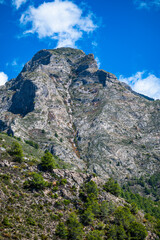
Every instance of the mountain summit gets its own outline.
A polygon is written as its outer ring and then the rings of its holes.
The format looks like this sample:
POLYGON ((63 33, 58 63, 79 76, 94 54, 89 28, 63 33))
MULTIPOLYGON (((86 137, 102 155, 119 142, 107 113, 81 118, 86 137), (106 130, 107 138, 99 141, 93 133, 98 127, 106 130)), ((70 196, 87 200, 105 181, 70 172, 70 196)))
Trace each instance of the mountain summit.
POLYGON ((120 180, 134 176, 139 177, 145 174, 152 174, 159 171, 160 149, 160 101, 151 99, 135 92, 126 84, 118 81, 116 77, 112 74, 103 70, 99 70, 93 54, 86 55, 83 51, 69 48, 61 48, 53 50, 41 50, 26 64, 18 77, 7 82, 5 86, 0 87, 0 131, 4 131, 15 136, 20 137, 24 140, 31 140, 37 142, 43 149, 47 149, 70 165, 74 169, 86 170, 97 174, 104 178, 111 176, 120 180))

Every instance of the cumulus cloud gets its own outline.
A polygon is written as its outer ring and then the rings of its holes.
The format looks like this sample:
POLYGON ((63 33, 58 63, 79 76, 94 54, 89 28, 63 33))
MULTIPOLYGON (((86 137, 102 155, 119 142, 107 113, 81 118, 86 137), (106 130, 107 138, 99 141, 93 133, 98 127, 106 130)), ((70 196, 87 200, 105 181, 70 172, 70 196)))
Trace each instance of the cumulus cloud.
POLYGON ((160 7, 160 0, 134 0, 134 4, 140 9, 145 9, 143 8, 147 9, 150 9, 152 7, 160 7))
POLYGON ((7 81, 8 80, 8 76, 3 72, 0 72, 0 86, 4 85, 7 81))
POLYGON ((19 9, 20 8, 22 4, 26 3, 27 0, 12 0, 12 4, 17 8, 15 9, 19 9))
POLYGON ((31 28, 23 33, 28 34, 32 34, 37 33, 39 38, 44 38, 48 37, 54 40, 57 40, 57 47, 75 47, 75 42, 82 38, 83 33, 89 33, 94 31, 97 27, 94 23, 92 13, 85 16, 83 15, 83 11, 75 4, 67 0, 63 1, 59 0, 55 0, 54 2, 45 2, 36 8, 31 5, 28 10, 24 13, 22 15, 20 20, 21 24, 26 25, 30 23, 31 24, 31 28))
POLYGON ((137 92, 155 99, 160 99, 160 78, 156 77, 154 74, 148 73, 146 77, 146 71, 141 71, 143 72, 138 72, 130 77, 126 78, 121 75, 119 78, 119 80, 128 84, 132 87, 133 90, 137 92))

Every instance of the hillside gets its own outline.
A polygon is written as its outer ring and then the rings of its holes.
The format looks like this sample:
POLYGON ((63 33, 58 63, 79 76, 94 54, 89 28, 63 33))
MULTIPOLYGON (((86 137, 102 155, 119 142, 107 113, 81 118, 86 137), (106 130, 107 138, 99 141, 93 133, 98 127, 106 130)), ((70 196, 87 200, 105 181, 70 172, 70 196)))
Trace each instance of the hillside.
POLYGON ((24 143, 19 138, 17 139, 0 133, 0 166, 1 170, 0 175, 0 239, 4 240, 9 239, 24 239, 44 240, 55 239, 53 240, 66 239, 80 240, 85 239, 89 240, 118 239, 135 239, 139 240, 148 239, 158 239, 160 227, 158 221, 154 218, 139 211, 134 203, 130 204, 120 197, 122 190, 118 185, 111 180, 106 182, 94 174, 88 174, 67 169, 70 167, 54 155, 54 158, 47 150, 45 153, 32 142, 24 143))
POLYGON ((93 172, 102 178, 106 179, 111 176, 123 183, 133 178, 147 177, 159 173, 160 147, 159 143, 160 141, 160 101, 151 99, 132 91, 130 87, 123 83, 118 81, 116 77, 112 74, 103 70, 99 70, 93 54, 86 55, 83 51, 69 48, 60 48, 53 50, 43 50, 37 53, 24 67, 22 71, 17 78, 10 81, 4 86, 0 87, 0 130, 21 138, 25 140, 33 141, 39 144, 43 150, 48 149, 52 154, 57 156, 71 166, 73 170, 79 170, 87 172, 93 172))

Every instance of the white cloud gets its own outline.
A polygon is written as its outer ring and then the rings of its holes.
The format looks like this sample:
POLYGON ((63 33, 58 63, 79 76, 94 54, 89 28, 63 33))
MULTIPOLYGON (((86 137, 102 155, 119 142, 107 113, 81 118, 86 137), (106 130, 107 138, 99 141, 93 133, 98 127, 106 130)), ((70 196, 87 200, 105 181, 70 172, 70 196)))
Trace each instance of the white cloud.
POLYGON ((27 0, 12 0, 12 4, 17 8, 15 9, 19 9, 20 8, 22 4, 26 3, 27 0))
POLYGON ((101 65, 99 58, 97 56, 95 59, 97 63, 98 67, 99 69, 101 65))
POLYGON ((82 38, 84 32, 89 33, 94 31, 97 27, 94 23, 92 19, 92 14, 88 14, 87 16, 83 16, 83 11, 75 4, 67 0, 63 1, 59 0, 55 0, 54 2, 43 3, 37 8, 30 6, 28 10, 21 16, 20 22, 24 25, 31 23, 32 27, 29 30, 25 31, 25 34, 32 34, 37 33, 39 38, 43 38, 48 37, 54 40, 57 40, 57 47, 75 47, 75 42, 82 38))
POLYGON ((99 44, 95 41, 93 41, 92 44, 93 47, 97 47, 98 45, 99 44))
POLYGON ((17 59, 15 59, 11 62, 7 62, 6 64, 7 68, 9 66, 13 66, 14 67, 18 65, 17 59))
POLYGON ((160 0, 134 0, 134 4, 140 9, 146 8, 144 9, 150 9, 152 7, 160 7, 160 0))
POLYGON ((160 99, 160 78, 156 77, 154 74, 148 73, 147 76, 143 76, 147 73, 144 71, 142 72, 138 72, 130 77, 126 78, 121 75, 119 78, 119 80, 128 84, 132 87, 133 90, 137 92, 145 95, 155 99, 160 99))
POLYGON ((8 76, 3 72, 0 72, 0 86, 4 85, 7 81, 8 80, 8 76))

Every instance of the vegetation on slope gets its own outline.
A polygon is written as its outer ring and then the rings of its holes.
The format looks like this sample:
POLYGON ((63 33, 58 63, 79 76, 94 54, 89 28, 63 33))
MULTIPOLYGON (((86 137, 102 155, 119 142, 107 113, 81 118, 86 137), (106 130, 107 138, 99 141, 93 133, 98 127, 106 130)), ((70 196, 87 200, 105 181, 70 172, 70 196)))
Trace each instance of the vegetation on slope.
POLYGON ((145 239, 147 235, 152 233, 153 239, 158 239, 158 235, 160 230, 160 223, 153 217, 149 215, 145 216, 139 212, 134 202, 128 204, 122 199, 118 199, 119 195, 124 193, 117 183, 110 179, 105 183, 97 185, 88 175, 80 186, 73 183, 71 178, 67 179, 60 177, 54 173, 53 168, 61 168, 66 165, 57 158, 53 156, 48 152, 44 152, 16 139, 0 134, 0 165, 1 169, 0 178, 0 239, 43 239, 58 239, 79 240, 83 239, 90 240, 101 240, 105 239, 114 240, 124 239, 141 240, 145 239), (114 200, 108 200, 107 196, 114 200))

